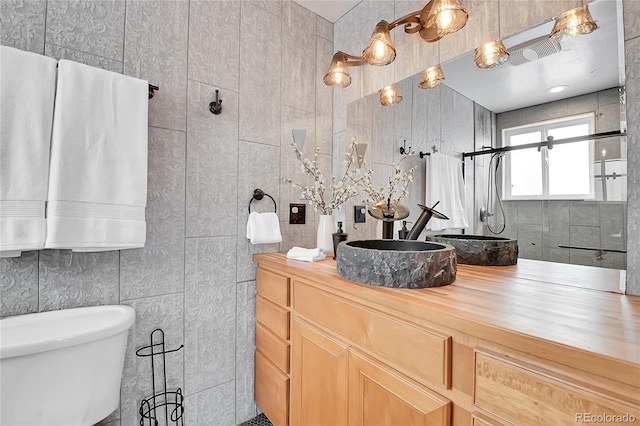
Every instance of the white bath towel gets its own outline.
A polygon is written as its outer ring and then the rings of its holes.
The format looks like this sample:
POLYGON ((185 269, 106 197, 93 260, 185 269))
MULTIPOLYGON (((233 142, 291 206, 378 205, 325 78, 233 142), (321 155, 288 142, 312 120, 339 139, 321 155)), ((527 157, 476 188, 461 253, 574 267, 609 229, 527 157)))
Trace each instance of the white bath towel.
POLYGON ((147 196, 148 83, 142 80, 61 59, 59 66, 51 151, 50 184, 48 194, 46 248, 68 248, 77 251, 103 251, 143 247, 146 239, 145 209, 147 196))
POLYGON ((447 216, 450 220, 437 219, 433 217, 428 223, 426 228, 430 230, 438 230, 460 228, 464 228, 468 227, 468 222, 465 210, 465 185, 462 173, 462 167, 461 160, 450 156, 437 153, 433 153, 430 157, 427 165, 426 180, 427 178, 426 191, 426 204, 429 208, 439 201, 439 203, 435 208, 435 210, 447 216))
POLYGON ((251 212, 247 222, 247 230, 246 237, 250 240, 252 244, 263 244, 278 243, 282 241, 282 237, 280 231, 278 214, 272 212, 266 213, 251 212))
POLYGON ((326 256, 321 248, 316 248, 310 249, 298 247, 294 247, 288 251, 286 256, 288 259, 305 261, 310 262, 324 260, 326 256))
POLYGON ((47 194, 50 146, 56 82, 56 59, 4 46, 0 46, 0 244, 0 257, 12 257, 21 255, 21 251, 44 249, 46 234, 45 205, 47 194))

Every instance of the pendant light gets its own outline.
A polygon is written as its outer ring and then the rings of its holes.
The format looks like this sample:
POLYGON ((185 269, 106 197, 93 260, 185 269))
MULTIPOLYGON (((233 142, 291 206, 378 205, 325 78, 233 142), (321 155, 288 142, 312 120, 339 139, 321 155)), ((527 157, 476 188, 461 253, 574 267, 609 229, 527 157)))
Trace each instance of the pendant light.
POLYGON ((380 91, 380 101, 383 106, 388 106, 396 104, 402 101, 402 97, 399 92, 395 84, 391 84, 380 91))
POLYGON ((422 73, 421 80, 419 84, 419 88, 424 89, 431 89, 435 88, 440 85, 441 80, 445 79, 443 72, 440 65, 436 65, 427 69, 422 73))
POLYGON ((551 33, 551 37, 558 41, 565 35, 572 37, 582 34, 586 35, 594 31, 598 28, 589 11, 587 5, 576 8, 564 13, 556 18, 554 27, 551 33))
POLYGON ((479 68, 491 68, 499 66, 505 63, 509 58, 509 54, 501 40, 494 40, 483 45, 476 49, 476 53, 474 61, 479 68))
POLYGON ((364 60, 371 65, 382 66, 390 64, 396 58, 396 52, 391 39, 389 31, 389 23, 383 20, 376 25, 367 47, 363 50, 362 55, 364 60))

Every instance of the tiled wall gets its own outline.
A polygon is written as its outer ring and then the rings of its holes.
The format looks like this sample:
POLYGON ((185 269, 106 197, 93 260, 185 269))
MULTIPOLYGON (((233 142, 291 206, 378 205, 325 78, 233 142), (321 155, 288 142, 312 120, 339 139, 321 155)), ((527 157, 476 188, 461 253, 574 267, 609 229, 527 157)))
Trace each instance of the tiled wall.
MULTIPOLYGON (((136 309, 136 322, 131 331, 123 376, 121 406, 104 424, 136 425, 139 400, 150 393, 149 361, 134 357, 135 349, 148 343, 149 332, 158 326, 165 330, 169 348, 184 343, 185 349, 169 356, 169 386, 181 386, 186 394, 186 425, 233 425, 257 415, 253 397, 253 378, 255 266, 250 258, 254 252, 286 250, 293 245, 315 246, 314 214, 307 212, 307 225, 288 225, 288 202, 300 202, 289 184, 282 184, 283 176, 300 180, 297 161, 290 146, 292 128, 307 129, 305 152, 310 155, 316 145, 320 148, 322 166, 327 173, 332 167, 332 89, 322 84, 321 76, 333 53, 333 24, 290 1, 85 0, 3 0, 0 4, 1 44, 60 58, 65 58, 145 79, 161 88, 149 105, 149 167, 146 248, 94 254, 55 250, 25 253, 21 258, 0 260, 0 316, 102 304, 128 304, 136 309), (245 238, 247 207, 254 188, 261 188, 277 200, 284 243, 253 247, 245 238), (223 100, 223 113, 215 117, 207 110, 217 87, 223 100)), ((255 209, 268 211, 274 207, 265 201, 252 203, 255 209)))
MULTIPOLYGON (((464 2, 471 18, 465 29, 434 44, 424 43, 418 36, 404 33, 397 28, 393 34, 397 49, 397 60, 385 67, 355 67, 349 69, 353 82, 348 88, 334 90, 334 147, 343 146, 346 142, 347 118, 346 110, 349 103, 378 90, 389 84, 413 75, 429 67, 475 49, 482 41, 505 37, 515 32, 529 27, 580 5, 588 0, 473 0, 464 2)), ((627 241, 629 254, 628 261, 627 292, 640 295, 640 165, 640 150, 638 146, 640 130, 640 4, 637 0, 624 0, 625 44, 627 76, 628 164, 628 197, 629 209, 627 241)), ((336 22, 334 36, 335 49, 357 54, 365 46, 376 23, 382 19, 390 21, 423 7, 425 2, 421 0, 365 0, 336 22)))
MULTIPOLYGON (((627 213, 626 203, 618 202, 554 201, 529 200, 527 201, 503 201, 506 225, 504 233, 498 236, 517 239, 520 251, 519 255, 523 258, 620 269, 625 269, 625 254, 612 252, 597 252, 557 247, 560 245, 625 250, 625 221, 627 213)), ((503 219, 499 207, 492 210, 500 223, 493 228, 501 229, 503 219)))

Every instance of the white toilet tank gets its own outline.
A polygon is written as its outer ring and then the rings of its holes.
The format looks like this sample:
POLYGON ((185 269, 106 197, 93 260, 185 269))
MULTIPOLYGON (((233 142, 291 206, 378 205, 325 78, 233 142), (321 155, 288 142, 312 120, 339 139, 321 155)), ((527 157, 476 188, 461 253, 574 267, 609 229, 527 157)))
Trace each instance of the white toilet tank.
POLYGON ((93 425, 106 417, 118 407, 121 381, 128 331, 135 319, 135 311, 129 306, 96 306, 24 315, 0 320, 0 426, 35 425, 93 425))

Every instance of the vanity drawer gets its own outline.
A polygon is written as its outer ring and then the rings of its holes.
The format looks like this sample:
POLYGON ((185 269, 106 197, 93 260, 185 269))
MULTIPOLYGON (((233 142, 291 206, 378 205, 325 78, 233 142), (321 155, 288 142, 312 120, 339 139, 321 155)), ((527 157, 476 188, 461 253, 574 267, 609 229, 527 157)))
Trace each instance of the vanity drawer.
POLYGON ((290 345, 271 332, 264 326, 259 321, 256 325, 256 347, 284 373, 289 374, 290 345))
POLYGON ((639 417, 639 413, 588 391, 571 382, 569 378, 543 371, 524 362, 506 359, 494 354, 476 351, 475 358, 475 380, 474 405, 517 424, 573 424, 586 422, 585 417, 580 421, 579 415, 598 416, 617 416, 632 415, 639 417))
POLYGON ((289 320, 290 312, 286 309, 279 306, 259 294, 256 297, 256 319, 284 340, 289 340, 289 320))
POLYGON ((288 424, 289 402, 289 378, 281 372, 258 350, 255 353, 255 402, 275 426, 285 426, 288 424))
POLYGON ((264 269, 265 268, 258 268, 257 271, 256 284, 258 293, 266 296, 270 298, 274 301, 286 307, 290 306, 290 301, 289 278, 264 269))
POLYGON ((352 341, 383 356, 393 366, 408 375, 417 374, 448 389, 450 389, 451 337, 407 323, 401 320, 369 309, 332 295, 300 281, 295 280, 294 284, 293 297, 293 306, 296 313, 302 314, 346 337, 352 341))

